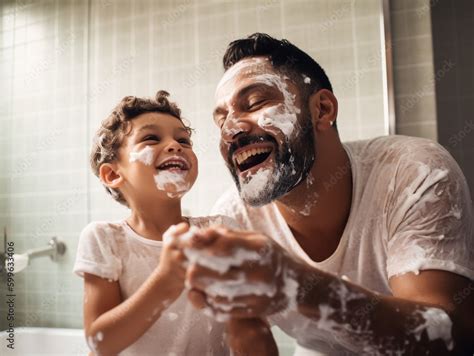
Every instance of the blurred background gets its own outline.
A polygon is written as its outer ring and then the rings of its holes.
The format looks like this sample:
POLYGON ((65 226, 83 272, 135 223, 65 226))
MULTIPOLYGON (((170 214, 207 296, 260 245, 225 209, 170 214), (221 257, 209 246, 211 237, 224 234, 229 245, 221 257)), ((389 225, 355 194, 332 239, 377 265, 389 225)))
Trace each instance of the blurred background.
MULTIPOLYGON (((474 25, 474 2, 469 0, 279 0, 243 1, 183 0, 179 1, 127 0, 0 0, 0 227, 6 227, 8 241, 15 241, 15 253, 46 245, 53 235, 66 242, 68 249, 59 264, 45 258, 32 261, 27 269, 15 276, 16 326, 34 326, 82 328, 82 280, 71 273, 80 230, 90 221, 122 219, 128 212, 107 195, 96 177, 89 172, 88 157, 93 133, 118 101, 125 95, 152 96, 160 89, 169 91, 195 130, 194 147, 199 159, 200 175, 193 189, 184 199, 185 213, 193 215, 206 215, 217 198, 232 183, 217 149, 219 133, 212 121, 213 98, 216 85, 223 73, 221 58, 229 41, 260 31, 291 41, 318 61, 327 72, 339 102, 338 127, 342 141, 365 139, 383 135, 400 134, 424 137, 439 141, 452 153, 464 171, 472 192, 474 188, 474 46, 472 32, 474 25)), ((0 304, 0 330, 6 329, 5 304, 0 304)), ((281 345, 291 342, 279 335, 281 345)), ((5 295, 3 280, 0 291, 5 295)))

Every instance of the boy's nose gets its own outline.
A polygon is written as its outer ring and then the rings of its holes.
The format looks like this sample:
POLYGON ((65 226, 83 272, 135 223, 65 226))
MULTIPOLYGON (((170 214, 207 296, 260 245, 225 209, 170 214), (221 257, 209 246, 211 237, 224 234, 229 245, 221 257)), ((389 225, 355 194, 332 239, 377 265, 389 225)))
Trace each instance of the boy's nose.
POLYGON ((180 152, 182 151, 182 147, 181 146, 178 142, 174 141, 171 141, 166 148, 166 151, 169 152, 180 152))

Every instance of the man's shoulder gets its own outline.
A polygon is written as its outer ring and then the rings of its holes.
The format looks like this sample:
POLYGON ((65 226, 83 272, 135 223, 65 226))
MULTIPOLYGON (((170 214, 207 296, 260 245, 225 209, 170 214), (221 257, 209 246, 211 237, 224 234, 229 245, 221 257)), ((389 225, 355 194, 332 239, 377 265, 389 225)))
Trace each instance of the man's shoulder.
POLYGON ((380 152, 392 151, 397 150, 399 154, 412 153, 420 149, 435 150, 443 147, 433 140, 419 137, 414 137, 402 135, 390 135, 388 136, 381 136, 368 139, 344 142, 343 145, 355 153, 380 152))
POLYGON ((233 183, 218 199, 215 203, 211 211, 211 215, 229 215, 229 211, 230 212, 244 208, 244 204, 240 197, 237 189, 233 183))
POLYGON ((365 140, 347 142, 343 144, 350 153, 355 162, 379 164, 387 163, 396 165, 403 164, 407 166, 419 163, 423 163, 429 166, 433 165, 435 166, 444 163, 452 166, 453 160, 448 151, 438 143, 432 140, 424 138, 399 135, 391 135, 389 136, 383 136, 365 140))

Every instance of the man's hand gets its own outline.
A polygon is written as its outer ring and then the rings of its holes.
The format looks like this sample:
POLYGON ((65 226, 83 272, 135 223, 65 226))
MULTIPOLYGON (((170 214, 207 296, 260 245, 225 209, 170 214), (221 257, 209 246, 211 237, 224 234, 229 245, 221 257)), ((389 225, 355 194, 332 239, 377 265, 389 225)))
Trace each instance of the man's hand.
POLYGON ((245 318, 260 317, 278 312, 290 306, 295 301, 297 290, 297 284, 294 279, 293 262, 281 247, 264 235, 249 232, 233 231, 220 227, 216 227, 203 230, 195 230, 185 238, 180 240, 180 245, 189 262, 186 278, 186 285, 190 289, 189 298, 194 305, 199 308, 206 308, 206 312, 224 320, 230 317, 245 318))

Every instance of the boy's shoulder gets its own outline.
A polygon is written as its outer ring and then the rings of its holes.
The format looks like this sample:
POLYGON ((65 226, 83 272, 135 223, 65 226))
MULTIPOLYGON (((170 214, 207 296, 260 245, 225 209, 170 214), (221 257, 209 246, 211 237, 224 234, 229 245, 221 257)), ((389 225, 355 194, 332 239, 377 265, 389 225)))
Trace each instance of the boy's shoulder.
POLYGON ((189 224, 200 228, 204 228, 216 225, 224 226, 230 229, 238 229, 240 228, 237 222, 232 218, 228 216, 222 215, 210 215, 212 216, 196 217, 188 217, 189 224))
POLYGON ((120 236, 125 234, 124 227, 124 221, 107 222, 109 221, 94 221, 85 226, 81 233, 81 236, 92 236, 98 238, 111 236, 112 235, 116 237, 120 236))

